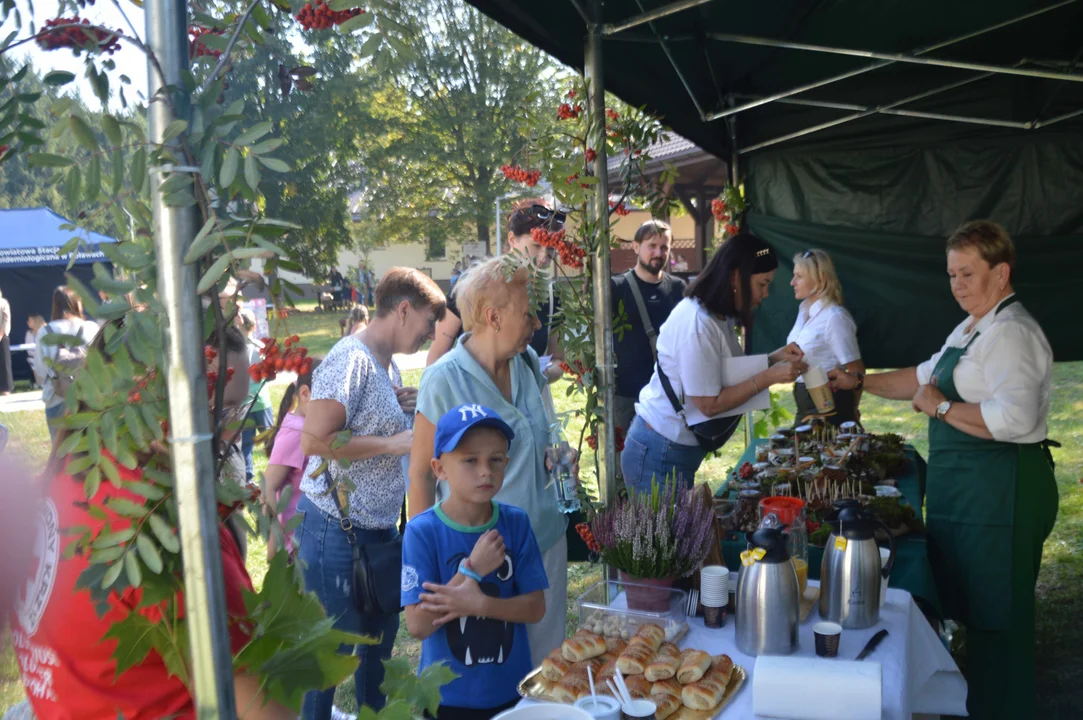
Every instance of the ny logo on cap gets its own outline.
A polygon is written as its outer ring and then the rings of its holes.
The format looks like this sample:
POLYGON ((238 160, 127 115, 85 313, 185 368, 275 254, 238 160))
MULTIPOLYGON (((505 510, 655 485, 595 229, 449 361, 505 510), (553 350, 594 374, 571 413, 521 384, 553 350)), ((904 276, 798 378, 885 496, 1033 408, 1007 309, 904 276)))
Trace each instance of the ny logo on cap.
POLYGON ((459 411, 463 422, 467 421, 467 414, 469 413, 471 419, 475 419, 479 417, 489 417, 482 406, 477 404, 459 406, 459 411))

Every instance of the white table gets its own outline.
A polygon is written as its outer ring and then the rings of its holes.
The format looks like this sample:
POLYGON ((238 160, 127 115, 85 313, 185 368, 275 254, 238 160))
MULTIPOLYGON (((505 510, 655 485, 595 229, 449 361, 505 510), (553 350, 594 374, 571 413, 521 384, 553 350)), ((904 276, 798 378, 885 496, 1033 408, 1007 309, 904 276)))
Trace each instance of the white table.
MULTIPOLYGON (((966 683, 953 660, 906 591, 890 587, 877 626, 862 630, 843 630, 838 657, 853 660, 875 633, 885 628, 890 632, 867 660, 878 662, 882 665, 882 707, 884 720, 907 720, 917 713, 966 716, 966 683)), ((720 717, 733 720, 762 717, 754 714, 752 685, 755 659, 738 651, 735 644, 735 616, 729 615, 722 630, 705 629, 702 618, 689 618, 689 631, 679 644, 682 648, 693 647, 714 654, 725 653, 746 670, 748 679, 720 717)), ((799 648, 795 656, 815 657, 812 626, 820 620, 814 607, 808 619, 799 626, 799 648)))

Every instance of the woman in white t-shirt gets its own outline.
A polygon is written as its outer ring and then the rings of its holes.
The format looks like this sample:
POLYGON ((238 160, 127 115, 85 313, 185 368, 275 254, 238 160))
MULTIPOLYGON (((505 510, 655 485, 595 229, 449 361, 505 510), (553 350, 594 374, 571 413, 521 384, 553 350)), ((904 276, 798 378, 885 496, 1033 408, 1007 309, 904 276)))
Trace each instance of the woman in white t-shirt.
MULTIPOLYGON (((841 285, 829 255, 823 250, 813 249, 794 255, 794 269, 791 283, 796 297, 801 303, 796 321, 786 340, 800 347, 809 366, 820 366, 825 372, 841 367, 852 373, 863 374, 865 370, 856 338, 856 324, 844 306, 841 285)), ((835 412, 827 420, 833 424, 859 420, 860 391, 838 390, 834 394, 835 412)), ((802 378, 798 378, 793 390, 799 421, 818 412, 802 378)))
POLYGON ((84 345, 88 345, 97 333, 98 327, 95 323, 84 320, 82 300, 69 286, 61 285, 53 290, 51 320, 40 328, 35 339, 36 344, 33 363, 33 369, 36 376, 42 378, 42 400, 44 404, 47 423, 51 438, 55 438, 58 428, 56 422, 64 413, 66 407, 64 396, 58 393, 55 386, 58 371, 50 365, 50 361, 56 362, 61 346, 43 343, 43 338, 50 333, 81 338, 84 345))
MULTIPOLYGON (((774 251, 766 242, 747 232, 728 238, 693 282, 661 328, 656 345, 658 360, 650 382, 641 392, 620 459, 625 483, 630 491, 649 491, 654 480, 660 484, 673 478, 689 488, 706 453, 690 427, 726 415, 772 385, 793 382, 805 368, 800 349, 791 344, 763 357, 763 370, 741 382, 723 387, 722 361, 744 355, 735 327, 739 324, 745 333, 751 332, 754 311, 766 297, 779 263, 774 251), (673 401, 665 389, 665 381, 672 387, 673 401)), ((731 435, 741 416, 737 412, 727 430, 731 435)))

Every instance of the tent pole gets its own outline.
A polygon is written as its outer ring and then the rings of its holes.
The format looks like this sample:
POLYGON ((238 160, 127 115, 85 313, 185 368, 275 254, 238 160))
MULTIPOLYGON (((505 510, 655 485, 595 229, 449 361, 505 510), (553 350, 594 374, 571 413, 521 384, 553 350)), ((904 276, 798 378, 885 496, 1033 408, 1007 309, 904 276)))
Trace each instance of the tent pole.
MULTIPOLYGON (((196 288, 198 267, 181 262, 200 225, 196 209, 167 206, 160 191, 161 174, 152 170, 150 177, 159 287, 168 322, 164 325, 171 434, 170 446, 175 485, 183 563, 187 628, 191 651, 191 668, 198 718, 235 718, 232 659, 229 641, 215 490, 215 466, 211 448, 212 434, 203 359, 203 316, 196 288)), ((190 118, 190 101, 181 76, 189 69, 187 0, 147 0, 145 24, 147 44, 164 70, 165 78, 160 77, 152 63, 148 63, 148 121, 150 142, 159 143, 172 120, 190 118), (174 86, 173 106, 162 97, 166 85, 174 86)))
MULTIPOLYGON (((845 73, 801 86, 722 111, 706 117, 704 121, 711 121, 774 101, 858 75, 885 67, 899 60, 894 59, 876 63, 845 73)), ((916 50, 906 55, 913 58, 1004 28, 1074 3, 1080 0, 1064 0, 1060 2, 1002 22, 916 50)))
MULTIPOLYGON (((648 27, 655 34, 662 49, 678 77, 695 108, 700 117, 704 118, 706 114, 696 97, 689 83, 680 68, 670 49, 669 45, 658 33, 653 23, 648 20, 643 21, 648 23, 648 27)), ((636 0, 636 4, 643 11, 643 6, 642 0, 636 0)), ((651 13, 646 13, 642 16, 651 15, 651 13)))
MULTIPOLYGON (((585 53, 585 74, 588 90, 589 146, 596 148, 597 154, 593 168, 594 175, 598 180, 590 220, 596 224, 597 244, 592 257, 593 277, 595 356, 600 403, 603 410, 602 435, 597 450, 599 498, 602 504, 607 504, 617 498, 614 414, 615 367, 612 340, 613 331, 610 307, 610 274, 609 194, 605 134, 605 92, 603 72, 603 38, 601 25, 595 22, 588 29, 585 53)), ((591 0, 591 10, 595 19, 601 19, 601 0, 591 0)))
POLYGON ((899 100, 872 110, 860 112, 810 127, 751 146, 739 149, 739 153, 743 154, 777 144, 849 122, 867 117, 912 102, 964 86, 971 83, 992 77, 992 74, 988 73, 943 86, 899 100))
POLYGON ((1044 121, 1038 120, 1034 121, 1032 125, 1032 129, 1036 129, 1041 127, 1045 127, 1059 122, 1083 115, 1083 109, 1080 109, 1054 117, 1044 121))
MULTIPOLYGON (((740 167, 738 146, 737 148, 736 116, 730 116, 725 119, 729 137, 731 150, 729 168, 730 184, 739 188, 739 173, 740 167)), ((754 412, 747 412, 744 417, 744 433, 745 447, 748 448, 752 444, 754 437, 754 412)), ((751 336, 745 333, 744 342, 744 349, 747 354, 751 349, 751 336)), ((736 101, 731 93, 725 100, 731 107, 736 101)), ((709 212, 705 205, 704 212, 709 212)))
POLYGON ((602 34, 608 36, 685 10, 712 2, 712 0, 678 0, 678 1, 651 11, 645 11, 640 3, 641 14, 633 17, 622 23, 616 24, 607 24, 603 26, 602 34))
POLYGON ((898 53, 884 53, 866 50, 841 48, 786 41, 769 38, 723 33, 709 33, 708 37, 715 40, 737 44, 762 46, 865 58, 908 64, 924 65, 1019 76, 1083 83, 1083 74, 1078 74, 958 61, 921 57, 898 53))

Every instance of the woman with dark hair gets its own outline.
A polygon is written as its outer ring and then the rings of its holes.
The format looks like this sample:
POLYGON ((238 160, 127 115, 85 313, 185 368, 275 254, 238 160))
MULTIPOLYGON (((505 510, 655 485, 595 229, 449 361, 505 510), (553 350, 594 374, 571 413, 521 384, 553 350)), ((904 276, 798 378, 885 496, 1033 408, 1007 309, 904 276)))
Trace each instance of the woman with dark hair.
MULTIPOLYGON (((508 217, 507 253, 520 253, 542 271, 546 271, 552 263, 552 255, 549 249, 537 242, 532 235, 534 228, 545 227, 555 231, 564 226, 564 215, 549 208, 542 199, 529 199, 520 202, 508 217)), ((456 303, 457 296, 453 287, 447 303, 448 311, 438 326, 427 357, 426 367, 430 366, 451 349, 463 332, 463 322, 456 303)), ((556 339, 553 327, 553 317, 559 309, 559 299, 550 283, 547 296, 540 299, 535 312, 541 325, 531 338, 530 345, 540 357, 554 354, 556 347, 556 339)), ((562 372, 555 361, 542 372, 551 384, 562 376, 562 372)))
MULTIPOLYGON (((745 355, 735 328, 739 325, 747 338, 752 328, 754 311, 766 297, 778 265, 774 250, 765 242, 748 232, 728 238, 693 282, 661 328, 656 345, 658 360, 650 382, 641 392, 621 456, 621 467, 627 489, 638 492, 649 491, 654 480, 660 484, 671 478, 689 487, 706 454, 690 427, 727 413, 774 384, 792 383, 806 369, 797 345, 786 346, 766 356, 766 368, 744 382, 729 386, 722 386, 722 361, 745 355), (672 388, 673 401, 664 385, 672 388)), ((732 434, 741 418, 733 416, 728 432, 732 434)))
POLYGON ((69 383, 58 376, 58 363, 69 365, 81 355, 85 357, 85 346, 92 340, 98 329, 95 323, 84 320, 82 301, 70 287, 62 285, 55 288, 53 294, 51 320, 40 329, 35 339, 34 373, 42 379, 42 400, 45 405, 45 414, 51 438, 56 436, 55 420, 64 414, 65 407, 64 389, 69 383), (84 347, 72 347, 54 344, 43 344, 43 338, 50 334, 80 337, 84 347))

